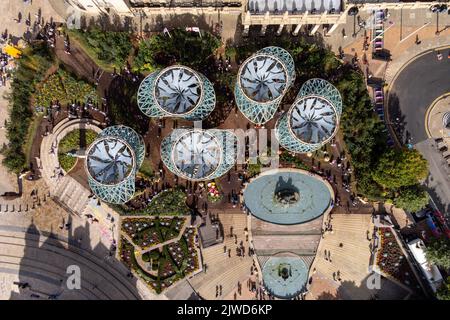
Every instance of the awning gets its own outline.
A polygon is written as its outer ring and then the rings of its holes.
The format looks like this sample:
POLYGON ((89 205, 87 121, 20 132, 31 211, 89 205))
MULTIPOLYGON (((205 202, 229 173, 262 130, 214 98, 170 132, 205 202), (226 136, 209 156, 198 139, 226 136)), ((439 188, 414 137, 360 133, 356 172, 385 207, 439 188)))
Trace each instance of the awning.
POLYGON ((8 45, 7 45, 2 49, 3 53, 8 55, 14 58, 19 58, 21 56, 22 52, 18 49, 12 46, 8 45))

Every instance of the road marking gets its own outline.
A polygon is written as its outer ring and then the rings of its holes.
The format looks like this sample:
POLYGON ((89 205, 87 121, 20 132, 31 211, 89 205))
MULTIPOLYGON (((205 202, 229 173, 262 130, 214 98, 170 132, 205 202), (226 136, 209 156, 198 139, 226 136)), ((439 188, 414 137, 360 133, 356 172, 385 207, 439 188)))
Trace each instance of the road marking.
POLYGON ((411 33, 406 37, 400 41, 400 43, 407 39, 411 36, 413 35, 423 28, 427 27, 430 23, 431 25, 431 22, 429 22, 425 24, 421 27, 420 27, 411 33))
MULTIPOLYGON (((380 34, 379 35, 379 36, 383 35, 391 28, 395 25, 395 22, 393 22, 388 28, 384 29, 384 31, 380 34)), ((373 39, 368 43, 370 44, 377 39, 375 38, 373 39)))

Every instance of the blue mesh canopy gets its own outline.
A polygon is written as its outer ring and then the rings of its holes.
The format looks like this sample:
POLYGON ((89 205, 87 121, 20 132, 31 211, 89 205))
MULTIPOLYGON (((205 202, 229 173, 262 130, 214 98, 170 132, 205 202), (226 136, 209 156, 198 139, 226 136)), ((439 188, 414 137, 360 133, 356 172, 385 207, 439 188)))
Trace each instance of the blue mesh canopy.
POLYGON ((175 114, 184 114, 192 110, 197 104, 201 95, 201 86, 199 78, 195 74, 185 67, 174 67, 163 71, 156 81, 155 86, 155 93, 157 101, 163 110, 175 114))
POLYGON ((337 121, 336 111, 331 103, 322 97, 316 96, 309 96, 302 98, 296 102, 290 112, 290 125, 293 132, 297 138, 304 142, 312 144, 325 142, 335 134, 337 121))
POLYGON ((212 174, 216 170, 220 163, 221 159, 221 148, 216 138, 212 135, 205 131, 190 131, 180 137, 178 141, 174 144, 173 151, 173 160, 178 170, 191 179, 201 179, 206 178, 212 174))
POLYGON ((298 93, 297 99, 288 111, 279 118, 276 125, 276 136, 281 146, 287 150, 297 153, 301 153, 312 152, 319 149, 334 137, 338 129, 339 120, 342 112, 342 99, 340 93, 332 84, 325 80, 317 78, 313 78, 305 82, 298 93))
POLYGON ((161 147, 161 158, 166 167, 173 173, 185 179, 196 181, 203 181, 215 179, 221 176, 230 170, 234 165, 236 160, 237 144, 237 137, 232 131, 214 129, 206 130, 190 129, 178 129, 174 130, 162 140, 161 147))
POLYGON ((257 102, 264 102, 271 101, 282 95, 286 87, 287 74, 285 69, 280 61, 271 56, 265 55, 257 55, 252 57, 244 63, 240 76, 241 86, 245 94, 251 99, 257 102))
POLYGON ((88 182, 91 189, 94 194, 104 201, 110 203, 122 204, 128 201, 133 197, 135 189, 135 176, 144 159, 145 151, 144 142, 141 136, 132 129, 122 125, 107 127, 98 136, 97 140, 87 149, 86 168, 88 175, 88 182))
POLYGON ((303 291, 306 285, 308 277, 308 268, 303 260, 299 257, 290 256, 282 257, 274 256, 276 257, 270 257, 264 265, 262 269, 263 281, 265 287, 271 294, 279 298, 286 299, 294 297, 303 291))
POLYGON ((300 170, 286 169, 276 169, 264 173, 249 183, 244 192, 244 200, 246 206, 254 216, 262 220, 277 224, 285 225, 300 224, 314 219, 322 215, 329 207, 331 203, 332 195, 329 188, 324 181, 317 177, 300 170), (297 194, 298 199, 287 205, 276 201, 277 192, 290 191, 297 194))
POLYGON ((116 184, 124 180, 129 175, 133 168, 133 159, 132 152, 129 147, 123 142, 117 139, 106 138, 96 141, 95 143, 89 151, 87 158, 87 164, 89 172, 94 179, 99 182, 107 185, 116 184))
POLYGON ((184 66, 178 65, 159 70, 154 72, 147 76, 140 84, 137 94, 137 100, 139 109, 147 116, 156 118, 177 116, 190 121, 199 121, 205 119, 214 109, 216 100, 213 85, 204 75, 184 66))
POLYGON ((293 59, 289 52, 279 47, 272 46, 263 48, 247 59, 240 67, 234 92, 236 103, 239 109, 246 118, 253 123, 260 125, 265 123, 274 117, 276 111, 284 95, 295 80, 295 68, 293 59))

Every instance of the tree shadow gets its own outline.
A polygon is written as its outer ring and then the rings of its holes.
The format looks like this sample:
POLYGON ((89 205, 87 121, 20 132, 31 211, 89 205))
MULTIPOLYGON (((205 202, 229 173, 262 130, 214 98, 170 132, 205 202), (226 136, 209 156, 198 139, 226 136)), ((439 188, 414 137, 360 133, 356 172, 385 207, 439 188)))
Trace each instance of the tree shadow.
POLYGON ((121 18, 119 15, 115 14, 105 15, 107 14, 101 14, 96 17, 92 16, 88 19, 83 15, 80 19, 80 29, 100 28, 102 31, 131 32, 137 31, 137 27, 133 25, 132 18, 128 17, 121 18))
POLYGON ((388 106, 387 111, 389 115, 391 122, 389 125, 393 128, 398 139, 403 143, 407 143, 409 134, 406 129, 406 116, 402 112, 400 106, 399 98, 395 92, 391 92, 389 95, 388 106))
POLYGON ((422 184, 422 185, 428 193, 433 200, 433 202, 441 213, 449 213, 450 211, 450 201, 447 199, 442 199, 438 192, 437 192, 435 187, 430 187, 430 184, 433 183, 433 177, 430 173, 428 176, 422 184))
POLYGON ((110 117, 111 123, 116 125, 121 124, 132 128, 141 135, 145 135, 149 128, 149 118, 142 113, 138 107, 137 100, 137 94, 142 78, 131 74, 124 74, 122 75, 117 75, 114 77, 105 93, 105 97, 108 102, 107 109, 107 113, 110 117))
MULTIPOLYGON (((48 299, 75 300, 130 300, 143 299, 137 288, 137 279, 129 276, 130 272, 125 266, 114 257, 114 247, 106 247, 103 243, 99 243, 92 247, 90 243, 90 226, 88 222, 84 225, 72 230, 71 225, 71 217, 69 216, 67 223, 70 229, 67 237, 56 235, 52 230, 48 232, 40 231, 33 222, 24 231, 25 241, 23 255, 18 265, 18 275, 19 281, 13 283, 19 287, 17 292, 12 290, 10 300, 48 299), (80 280, 80 286, 77 290, 70 285, 74 283, 71 268, 79 268, 80 280)), ((12 268, 1 272, 14 274, 17 272, 12 268)))

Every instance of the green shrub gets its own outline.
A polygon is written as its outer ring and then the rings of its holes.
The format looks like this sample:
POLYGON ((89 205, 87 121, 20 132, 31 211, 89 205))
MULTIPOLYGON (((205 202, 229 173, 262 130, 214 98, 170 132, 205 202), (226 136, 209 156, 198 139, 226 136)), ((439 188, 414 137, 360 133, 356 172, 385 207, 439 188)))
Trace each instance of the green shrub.
POLYGON ((309 170, 310 170, 310 167, 304 163, 303 162, 300 158, 297 157, 292 155, 287 151, 283 151, 280 156, 280 161, 283 162, 289 163, 294 165, 296 169, 309 170))
POLYGON ((85 31, 81 30, 68 30, 69 36, 73 37, 81 43, 87 53, 92 57, 94 61, 100 62, 101 66, 111 70, 114 67, 119 68, 125 64, 129 56, 132 49, 132 45, 129 33, 125 32, 107 31, 103 31, 96 27, 95 27, 85 31))
POLYGON ((196 34, 180 29, 171 30, 171 38, 160 33, 140 42, 138 53, 134 61, 133 69, 136 71, 142 71, 151 72, 156 68, 166 67, 176 61, 176 62, 193 68, 202 70, 205 65, 205 61, 211 56, 220 45, 220 40, 209 32, 203 32, 201 38, 196 34))
POLYGON ((25 169, 27 165, 24 147, 27 142, 27 138, 30 125, 33 114, 30 104, 30 98, 35 92, 35 87, 38 82, 41 81, 46 72, 53 62, 53 56, 44 42, 38 42, 23 50, 22 58, 17 60, 17 67, 14 73, 11 85, 12 92, 9 98, 10 107, 9 112, 10 119, 6 126, 7 132, 8 144, 4 152, 3 164, 11 171, 18 173, 25 169))

